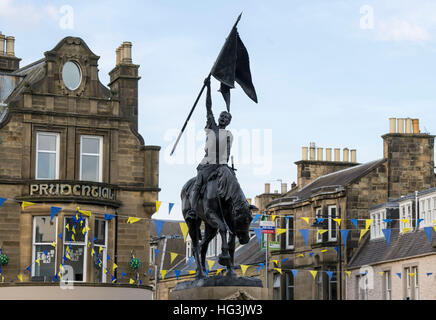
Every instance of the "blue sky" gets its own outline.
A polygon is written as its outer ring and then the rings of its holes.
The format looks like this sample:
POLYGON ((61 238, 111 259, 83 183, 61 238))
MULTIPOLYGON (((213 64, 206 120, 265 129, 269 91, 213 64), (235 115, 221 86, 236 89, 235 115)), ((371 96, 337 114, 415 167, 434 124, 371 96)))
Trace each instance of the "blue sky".
MULTIPOLYGON (((273 190, 280 189, 278 178, 289 184, 296 180, 296 161, 301 160, 301 148, 313 141, 318 146, 357 149, 358 163, 382 158, 382 135, 389 131, 388 117, 419 117, 422 131, 436 133, 436 115, 434 108, 436 101, 436 5, 434 1, 417 0, 413 1, 389 0, 366 1, 312 0, 261 1, 255 0, 210 1, 29 1, 0 0, 0 32, 16 37, 16 53, 22 60, 22 66, 43 57, 43 52, 51 49, 65 36, 77 36, 83 38, 93 52, 100 56, 99 66, 101 83, 108 85, 108 73, 115 65, 115 49, 124 41, 132 41, 133 62, 140 65, 139 130, 147 144, 161 146, 160 179, 162 206, 158 218, 180 218, 179 193, 185 181, 196 174, 196 158, 172 164, 166 155, 175 140, 174 133, 180 129, 230 29, 239 13, 244 13, 237 29, 250 55, 252 75, 260 103, 254 104, 238 87, 232 91, 232 131, 246 130, 252 138, 257 132, 268 139, 264 132, 271 132, 271 169, 259 174, 255 160, 236 164, 238 178, 246 196, 253 198, 264 191, 264 182, 270 182, 273 190), (65 14, 62 8, 66 5, 73 9, 73 29, 62 28, 60 23, 65 14), (373 14, 373 24, 370 28, 362 27, 361 21, 368 15, 368 6, 373 14), (165 211, 169 202, 177 203, 169 217, 165 211)), ((205 107, 202 98, 191 120, 195 141, 194 148, 200 158, 204 142, 205 107)), ((219 84, 213 80, 213 108, 216 115, 225 108, 217 89, 219 84)), ((187 142, 181 144, 175 152, 179 155, 187 151, 187 142)), ((241 143, 236 151, 244 152, 241 143)))

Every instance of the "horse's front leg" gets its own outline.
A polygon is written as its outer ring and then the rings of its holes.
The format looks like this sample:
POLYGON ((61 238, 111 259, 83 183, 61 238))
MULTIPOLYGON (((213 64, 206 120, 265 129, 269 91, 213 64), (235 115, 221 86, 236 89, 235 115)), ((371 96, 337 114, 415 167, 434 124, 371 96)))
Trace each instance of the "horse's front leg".
POLYGON ((234 264, 234 260, 235 244, 235 236, 234 234, 230 234, 228 242, 230 259, 230 264, 231 265, 227 266, 227 276, 234 277, 236 277, 236 274, 233 269, 234 264))

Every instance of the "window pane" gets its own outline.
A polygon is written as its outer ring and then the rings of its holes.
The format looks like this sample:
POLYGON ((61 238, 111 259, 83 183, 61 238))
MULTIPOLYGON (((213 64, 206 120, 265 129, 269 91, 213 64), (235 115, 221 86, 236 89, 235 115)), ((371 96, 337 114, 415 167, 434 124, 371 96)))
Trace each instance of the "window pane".
POLYGON ((38 161, 37 176, 38 178, 47 179, 55 179, 56 177, 56 154, 54 153, 50 153, 38 152, 38 161))
POLYGON ((55 273, 55 248, 50 245, 35 245, 35 253, 34 260, 40 259, 39 260, 40 263, 34 263, 34 277, 43 277, 42 281, 51 281, 55 273))
POLYGON ((50 151, 55 152, 57 148, 56 149, 56 144, 57 136, 54 134, 49 134, 51 135, 39 133, 38 136, 38 151, 50 151))
POLYGON ((98 156, 94 156, 82 155, 82 180, 95 181, 99 181, 99 158, 98 156))
POLYGON ((97 245, 101 245, 105 246, 106 245, 105 232, 105 225, 106 221, 97 219, 95 221, 94 234, 95 238, 95 244, 97 245))
MULTIPOLYGON (((83 281, 83 277, 84 255, 84 246, 72 245, 71 244, 71 249, 69 249, 69 255, 71 259, 72 260, 66 260, 64 264, 67 266, 71 266, 73 271, 73 276, 68 276, 65 278, 71 279, 72 277, 73 281, 83 281)), ((70 247, 66 245, 65 247, 64 245, 64 253, 67 253, 67 247, 70 247)), ((70 268, 66 269, 67 270, 70 268)))
POLYGON ((34 218, 35 228, 35 241, 33 242, 40 243, 51 243, 56 240, 55 220, 56 222, 55 218, 51 223, 50 221, 50 217, 36 217, 34 218))
POLYGON ((82 153, 100 154, 100 140, 99 138, 87 137, 82 137, 82 153))

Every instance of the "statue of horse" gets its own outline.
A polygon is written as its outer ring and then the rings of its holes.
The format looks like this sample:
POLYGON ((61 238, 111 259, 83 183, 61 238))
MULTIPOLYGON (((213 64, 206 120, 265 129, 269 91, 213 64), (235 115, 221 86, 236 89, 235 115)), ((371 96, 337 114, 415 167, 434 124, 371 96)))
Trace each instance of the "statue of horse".
POLYGON ((200 197, 197 205, 195 218, 189 218, 188 213, 191 205, 189 199, 196 178, 190 179, 183 187, 181 192, 182 208, 183 215, 188 226, 190 236, 192 240, 193 255, 197 265, 196 276, 199 279, 206 276, 206 272, 205 260, 209 242, 219 233, 222 240, 222 251, 218 258, 218 263, 226 267, 228 276, 234 276, 233 266, 235 247, 235 237, 238 237, 240 244, 246 244, 249 240, 249 227, 252 220, 252 215, 251 210, 258 209, 254 206, 249 204, 237 180, 233 169, 226 165, 220 165, 209 177, 202 188, 200 197), (200 228, 203 221, 205 228, 204 237, 202 237, 200 228))

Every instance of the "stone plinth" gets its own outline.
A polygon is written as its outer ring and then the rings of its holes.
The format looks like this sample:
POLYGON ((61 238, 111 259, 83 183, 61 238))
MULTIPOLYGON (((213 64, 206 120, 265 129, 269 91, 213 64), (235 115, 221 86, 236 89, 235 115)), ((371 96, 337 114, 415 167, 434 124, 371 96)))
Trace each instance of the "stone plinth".
POLYGON ((263 288, 262 280, 256 278, 240 277, 217 276, 189 281, 181 282, 169 293, 169 300, 267 300, 267 290, 263 288))

